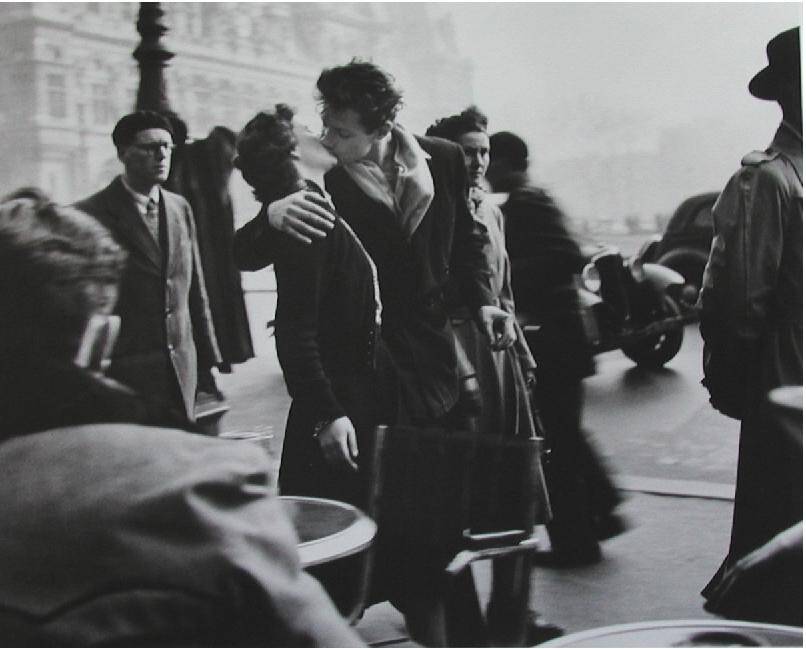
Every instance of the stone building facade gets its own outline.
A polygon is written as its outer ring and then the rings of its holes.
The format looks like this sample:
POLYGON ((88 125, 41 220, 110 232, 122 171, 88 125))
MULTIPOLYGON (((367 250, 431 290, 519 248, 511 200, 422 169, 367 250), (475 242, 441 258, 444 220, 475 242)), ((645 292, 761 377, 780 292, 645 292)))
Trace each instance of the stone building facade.
MULTIPOLYGON (((298 108, 301 115, 315 118, 314 83, 320 69, 358 57, 373 60, 391 71, 405 91, 406 105, 400 119, 415 131, 422 131, 433 119, 462 108, 471 101, 472 65, 457 52, 450 20, 435 16, 432 8, 422 3, 190 3, 162 3, 169 31, 163 41, 175 55, 166 73, 170 104, 189 124, 191 136, 202 137, 218 124, 237 130, 258 109, 282 100, 298 108)), ((140 40, 135 27, 138 3, 0 3, 0 126, 4 135, 0 163, 0 194, 22 185, 39 185, 59 201, 70 202, 104 185, 119 169, 109 135, 117 118, 133 108, 139 74, 132 52, 140 40)))

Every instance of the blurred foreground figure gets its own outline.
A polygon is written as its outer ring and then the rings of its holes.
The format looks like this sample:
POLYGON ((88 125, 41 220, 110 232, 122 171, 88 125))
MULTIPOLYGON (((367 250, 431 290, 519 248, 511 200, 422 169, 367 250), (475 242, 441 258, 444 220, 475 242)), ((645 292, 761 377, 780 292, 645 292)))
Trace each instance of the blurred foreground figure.
POLYGON ((100 374, 116 339, 118 316, 112 315, 125 256, 102 225, 81 212, 25 197, 0 204, 0 324, 0 389, 0 452, 2 531, 0 535, 0 629, 5 644, 40 646, 247 646, 352 646, 359 643, 315 580, 300 571, 294 532, 269 489, 267 457, 254 445, 210 439, 178 430, 151 426, 150 406, 128 388, 100 374))
POLYGON ((784 384, 802 385, 803 315, 802 216, 802 121, 799 28, 793 28, 776 36, 767 46, 769 65, 750 80, 749 92, 757 98, 776 101, 782 107, 783 119, 768 149, 746 154, 741 167, 729 181, 713 208, 715 234, 700 296, 702 311, 701 330, 705 343, 703 380, 716 410, 742 421, 732 533, 728 554, 718 572, 702 593, 708 598, 723 575, 738 560, 802 518, 802 462, 794 460, 790 446, 784 445, 771 432, 773 424, 764 414, 764 399, 770 390, 784 384))
POLYGON ((622 532, 623 522, 612 512, 620 500, 600 458, 581 428, 583 397, 583 378, 593 373, 594 366, 583 325, 574 276, 584 265, 581 251, 569 231, 562 212, 546 192, 529 184, 527 145, 521 138, 509 132, 499 132, 490 137, 490 163, 487 178, 494 192, 504 194, 502 208, 505 219, 506 246, 512 266, 512 288, 516 307, 522 322, 539 326, 539 331, 527 332, 526 337, 537 363, 535 396, 551 453, 546 472, 553 517, 547 526, 552 544, 552 556, 549 561, 558 565, 575 565, 597 562, 601 557, 598 540, 622 532))
POLYGON ((138 111, 120 119, 113 130, 112 139, 125 170, 107 187, 75 206, 98 219, 128 253, 128 262, 122 279, 116 312, 121 318, 120 341, 113 355, 109 374, 144 394, 152 395, 193 421, 199 368, 204 372, 221 361, 210 315, 191 208, 185 199, 159 187, 168 177, 174 144, 172 128, 166 119, 154 112, 138 111))

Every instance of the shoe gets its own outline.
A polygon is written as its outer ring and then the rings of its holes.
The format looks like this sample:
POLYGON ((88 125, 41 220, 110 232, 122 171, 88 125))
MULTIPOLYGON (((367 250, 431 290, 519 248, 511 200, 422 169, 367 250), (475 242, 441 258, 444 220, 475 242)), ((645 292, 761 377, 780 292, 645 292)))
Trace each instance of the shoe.
POLYGON ((610 512, 601 516, 597 516, 594 520, 593 526, 596 536, 600 541, 612 538, 628 530, 630 526, 624 517, 614 512, 610 512))
POLYGON ((526 634, 526 646, 531 646, 538 645, 561 636, 565 634, 565 630, 556 625, 539 621, 540 620, 534 620, 527 625, 526 634))

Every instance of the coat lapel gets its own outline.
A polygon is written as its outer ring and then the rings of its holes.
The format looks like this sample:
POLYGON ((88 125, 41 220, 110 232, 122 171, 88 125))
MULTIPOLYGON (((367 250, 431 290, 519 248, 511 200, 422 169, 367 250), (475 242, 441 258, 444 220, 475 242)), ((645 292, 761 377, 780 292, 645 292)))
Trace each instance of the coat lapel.
POLYGON ((336 167, 326 175, 326 188, 337 202, 335 206, 341 218, 348 222, 354 229, 362 227, 357 221, 370 213, 373 217, 367 219, 369 226, 375 228, 381 227, 390 228, 396 228, 395 214, 384 204, 367 195, 342 167, 336 167), (338 199, 344 197, 343 201, 338 199), (366 207, 368 203, 371 207, 366 207))
POLYGON ((121 179, 117 177, 110 187, 108 210, 110 217, 109 226, 129 251, 143 257, 149 261, 156 271, 161 272, 162 268, 161 252, 158 245, 154 240, 138 211, 133 199, 122 183, 121 179))

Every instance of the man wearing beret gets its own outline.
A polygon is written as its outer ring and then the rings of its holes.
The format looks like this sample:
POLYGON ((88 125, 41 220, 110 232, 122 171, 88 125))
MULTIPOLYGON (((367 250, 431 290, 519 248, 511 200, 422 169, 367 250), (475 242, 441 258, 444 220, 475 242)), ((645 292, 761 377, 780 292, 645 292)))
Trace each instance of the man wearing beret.
POLYGON ((95 217, 112 232, 116 240, 128 253, 128 262, 122 281, 116 312, 121 318, 120 337, 111 362, 110 375, 141 393, 157 399, 193 422, 199 369, 208 370, 220 360, 205 288, 191 208, 184 198, 159 187, 168 177, 174 144, 171 125, 160 115, 150 111, 138 111, 121 118, 113 130, 112 139, 125 170, 107 188, 76 204, 77 208, 95 217))
POLYGON ((764 408, 768 392, 781 385, 802 384, 803 313, 802 220, 802 121, 799 28, 793 28, 774 37, 767 46, 769 65, 755 75, 748 86, 752 96, 778 102, 784 117, 767 150, 750 152, 742 160, 740 169, 732 176, 713 208, 714 236, 700 296, 702 311, 701 329, 706 346, 704 354, 705 380, 714 408, 741 421, 741 428, 733 523, 728 557, 702 594, 709 597, 725 572, 739 560, 802 518, 802 462, 773 430, 764 408))

